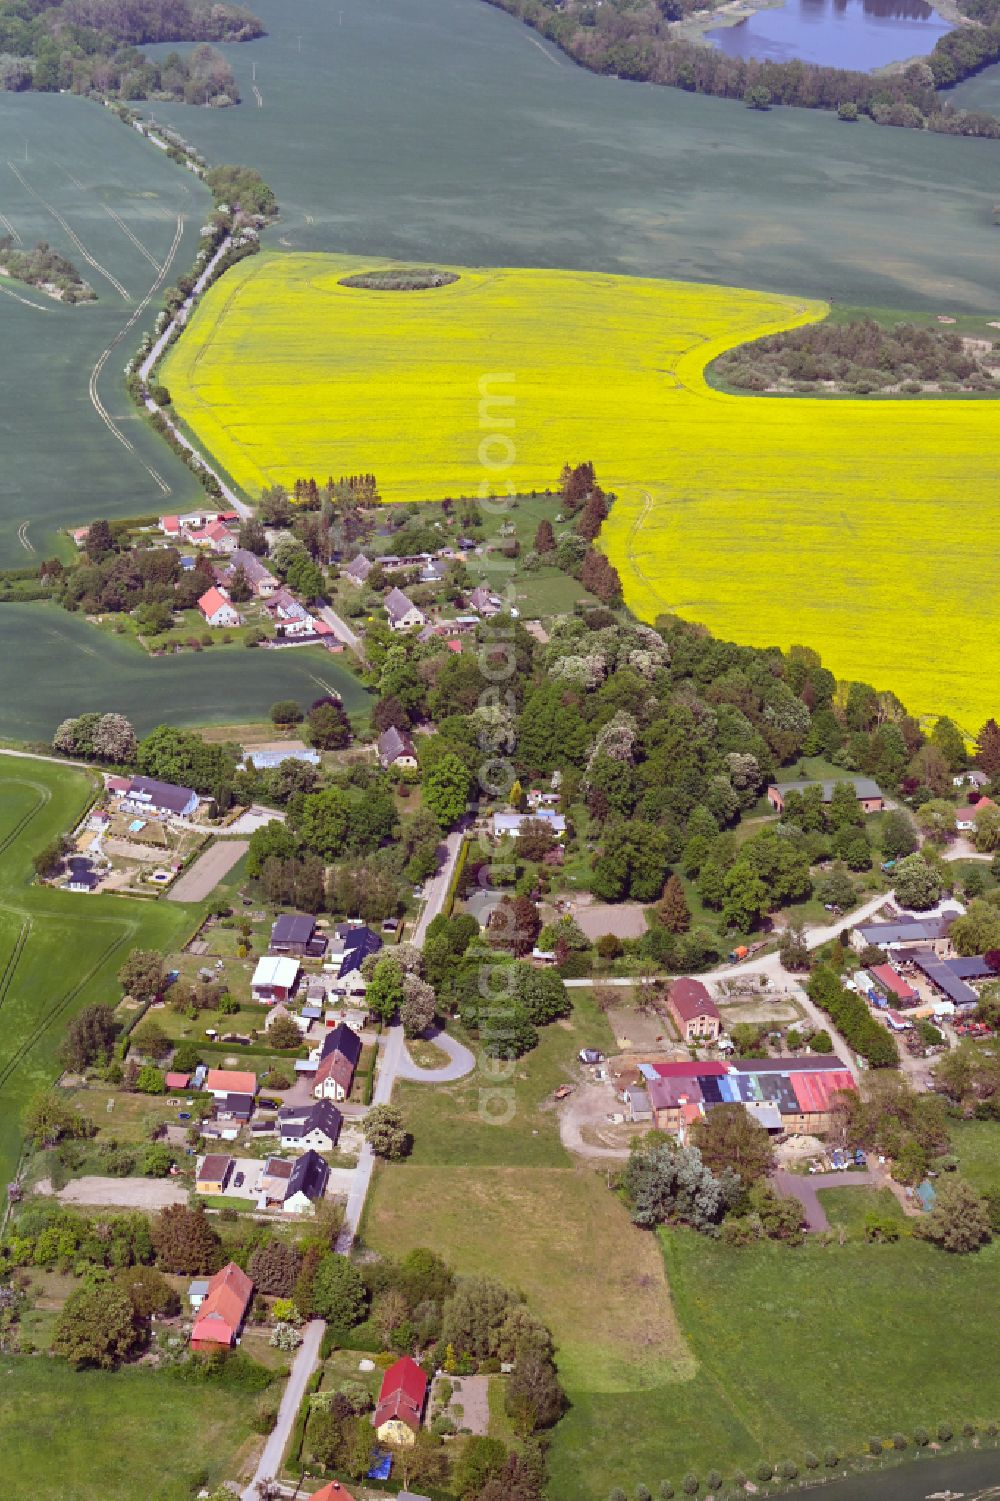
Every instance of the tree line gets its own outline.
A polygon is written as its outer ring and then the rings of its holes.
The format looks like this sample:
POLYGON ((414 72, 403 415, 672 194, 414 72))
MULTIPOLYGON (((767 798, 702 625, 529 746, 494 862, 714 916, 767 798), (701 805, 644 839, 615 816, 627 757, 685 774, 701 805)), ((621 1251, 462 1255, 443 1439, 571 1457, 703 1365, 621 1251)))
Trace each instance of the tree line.
POLYGON ((260 20, 238 5, 191 0, 45 0, 26 8, 16 0, 0 0, 0 88, 15 91, 94 93, 106 98, 141 99, 157 96, 198 104, 238 103, 239 95, 230 66, 210 43, 244 41, 264 34, 260 20), (136 50, 143 43, 190 41, 201 43, 187 59, 174 52, 158 63, 136 50))

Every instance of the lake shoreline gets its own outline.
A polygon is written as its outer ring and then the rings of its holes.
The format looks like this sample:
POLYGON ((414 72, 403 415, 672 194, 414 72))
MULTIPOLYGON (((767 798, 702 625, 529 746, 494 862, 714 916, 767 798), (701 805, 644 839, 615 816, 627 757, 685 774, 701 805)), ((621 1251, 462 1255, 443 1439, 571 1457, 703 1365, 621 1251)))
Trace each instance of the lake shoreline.
MULTIPOLYGON (((712 33, 730 30, 750 20, 760 12, 784 9, 790 0, 728 0, 717 9, 708 8, 695 12, 670 27, 673 38, 717 50, 721 50, 712 38, 712 33)), ((961 26, 975 26, 976 22, 962 14, 955 0, 928 0, 934 14, 949 26, 937 35, 942 35, 961 26)), ((913 64, 925 61, 928 53, 924 52, 861 70, 875 76, 888 76, 903 72, 913 64)), ((809 65, 817 65, 817 59, 803 58, 799 59, 785 58, 781 61, 800 60, 809 65)), ((776 61, 762 56, 758 61, 776 61)))

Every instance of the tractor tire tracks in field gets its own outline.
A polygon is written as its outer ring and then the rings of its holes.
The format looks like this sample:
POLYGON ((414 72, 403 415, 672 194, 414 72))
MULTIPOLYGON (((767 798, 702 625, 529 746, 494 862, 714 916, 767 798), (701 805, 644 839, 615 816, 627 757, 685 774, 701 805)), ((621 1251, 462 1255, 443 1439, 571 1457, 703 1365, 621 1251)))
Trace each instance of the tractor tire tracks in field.
POLYGON ((54 311, 54 309, 38 304, 20 295, 7 287, 0 286, 0 292, 26 306, 42 313, 54 311))
POLYGON ((27 534, 30 523, 30 519, 22 522, 19 526, 17 532, 17 539, 27 552, 34 553, 36 550, 33 543, 29 539, 27 534))
POLYGON ((116 223, 131 242, 158 274, 162 268, 160 263, 141 241, 117 212, 105 204, 103 209, 116 223))
POLYGON ((89 265, 108 281, 126 302, 131 300, 129 292, 98 260, 91 255, 79 237, 61 214, 29 184, 15 164, 8 160, 8 165, 21 184, 52 216, 68 236, 89 265))
POLYGON ((20 247, 24 245, 20 235, 12 223, 4 214, 0 213, 0 223, 11 238, 15 246, 20 247))
MULTIPOLYGON (((0 1068, 0 1091, 49 1029, 59 1020, 107 962, 137 930, 136 925, 130 922, 121 933, 102 952, 95 962, 37 1023, 16 1049, 0 1068)), ((13 911, 20 917, 26 915, 17 909, 4 908, 0 910, 13 911)))
MULTIPOLYGON (((135 454, 134 445, 116 425, 102 402, 98 389, 98 383, 105 364, 114 350, 142 315, 152 299, 162 286, 171 267, 183 234, 184 217, 179 213, 173 241, 153 283, 130 317, 96 361, 89 378, 89 394, 91 402, 101 420, 112 434, 128 452, 135 454)), ((158 472, 144 461, 139 460, 164 495, 171 494, 171 488, 158 472)))

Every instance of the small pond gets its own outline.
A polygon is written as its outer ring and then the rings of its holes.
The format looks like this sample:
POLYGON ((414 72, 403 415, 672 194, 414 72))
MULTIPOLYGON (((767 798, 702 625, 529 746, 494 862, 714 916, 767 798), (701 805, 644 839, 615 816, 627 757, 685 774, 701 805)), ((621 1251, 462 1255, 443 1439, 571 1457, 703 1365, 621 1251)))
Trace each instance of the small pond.
POLYGON ((779 6, 761 9, 732 26, 706 31, 706 39, 731 56, 777 61, 799 60, 834 67, 868 71, 896 61, 926 55, 951 27, 925 0, 786 0, 779 6))

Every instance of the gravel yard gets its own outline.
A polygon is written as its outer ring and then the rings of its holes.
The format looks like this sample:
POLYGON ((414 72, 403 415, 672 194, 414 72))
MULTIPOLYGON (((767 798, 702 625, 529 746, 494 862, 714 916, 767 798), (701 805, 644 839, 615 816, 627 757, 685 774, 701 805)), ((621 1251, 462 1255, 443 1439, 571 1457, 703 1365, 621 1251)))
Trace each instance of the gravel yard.
POLYGON ((227 839, 218 841, 196 859, 189 869, 182 874, 168 893, 168 899, 177 902, 197 902, 207 897, 243 856, 249 847, 249 841, 244 839, 227 839))

